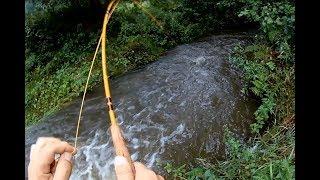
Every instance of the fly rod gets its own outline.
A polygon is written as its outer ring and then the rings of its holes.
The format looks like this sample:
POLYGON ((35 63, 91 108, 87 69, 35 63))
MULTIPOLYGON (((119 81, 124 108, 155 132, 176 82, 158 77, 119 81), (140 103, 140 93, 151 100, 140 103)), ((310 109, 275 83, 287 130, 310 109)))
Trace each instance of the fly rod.
MULTIPOLYGON (((88 75, 81 104, 77 125, 75 140, 75 148, 77 147, 77 143, 78 137, 81 118, 84 102, 86 94, 89 81, 92 71, 96 56, 101 44, 102 50, 102 66, 103 78, 104 88, 106 100, 107 109, 109 117, 111 124, 110 128, 111 132, 111 135, 113 142, 115 150, 117 156, 124 156, 128 161, 131 167, 133 174, 135 174, 135 169, 128 149, 120 127, 117 121, 112 102, 109 82, 109 78, 107 70, 106 42, 106 33, 107 25, 112 15, 120 0, 111 0, 108 6, 104 17, 102 31, 99 41, 97 45, 88 75)), ((136 0, 133 0, 134 3, 155 22, 157 26, 163 30, 161 23, 149 12, 142 7, 136 0)))
POLYGON ((109 83, 109 77, 107 71, 107 66, 106 61, 107 63, 106 48, 106 31, 107 25, 110 19, 113 12, 118 4, 120 0, 111 0, 108 6, 104 17, 102 31, 93 59, 91 65, 86 83, 82 101, 78 118, 76 133, 75 140, 75 148, 77 148, 77 143, 78 137, 81 118, 84 102, 85 97, 90 77, 96 57, 99 48, 101 43, 102 53, 102 62, 101 60, 102 66, 103 78, 104 88, 106 100, 107 109, 109 117, 111 124, 110 129, 112 139, 114 146, 115 151, 117 156, 124 156, 128 161, 130 165, 132 171, 135 176, 135 169, 128 149, 120 127, 116 118, 113 106, 111 97, 111 93, 109 83))
MULTIPOLYGON (((107 11, 104 18, 102 32, 101 36, 102 54, 102 63, 103 77, 104 87, 107 104, 107 108, 109 115, 109 116, 111 123, 110 129, 113 142, 117 157, 118 156, 124 156, 128 161, 131 167, 133 174, 135 174, 135 171, 133 163, 128 149, 121 130, 117 121, 113 106, 112 101, 109 83, 109 78, 107 73, 106 54, 106 31, 107 25, 111 16, 111 12, 110 14, 108 10, 107 11)), ((108 9, 111 8, 114 10, 118 4, 120 0, 112 0, 109 4, 108 9)))

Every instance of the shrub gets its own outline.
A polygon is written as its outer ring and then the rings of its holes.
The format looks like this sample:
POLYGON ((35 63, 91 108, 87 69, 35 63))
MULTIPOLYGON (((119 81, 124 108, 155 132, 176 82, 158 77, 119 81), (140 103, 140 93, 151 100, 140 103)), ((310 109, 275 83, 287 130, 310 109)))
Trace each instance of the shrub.
POLYGON ((272 47, 280 54, 278 58, 288 60, 292 62, 295 58, 291 55, 294 51, 295 17, 295 8, 293 2, 287 0, 280 2, 269 2, 267 3, 263 1, 246 1, 247 3, 244 9, 240 12, 239 16, 243 16, 248 18, 252 21, 259 23, 264 36, 272 47))
POLYGON ((246 47, 239 47, 235 50, 235 54, 230 59, 235 64, 243 70, 245 82, 247 82, 244 92, 247 93, 251 92, 258 97, 262 99, 262 104, 255 113, 255 115, 257 122, 251 125, 253 132, 259 132, 259 131, 268 119, 272 118, 268 115, 271 114, 273 118, 279 121, 294 116, 294 66, 286 63, 272 56, 272 49, 264 45, 250 45, 246 47))
POLYGON ((294 105, 294 94, 295 90, 294 83, 295 64, 294 55, 294 24, 295 20, 294 15, 295 8, 291 1, 287 1, 267 3, 263 1, 243 1, 247 2, 243 10, 239 12, 239 16, 245 16, 251 20, 259 23, 262 34, 256 38, 255 44, 244 47, 238 47, 233 55, 230 59, 243 70, 245 80, 247 84, 245 92, 249 90, 257 96, 262 99, 262 104, 255 113, 257 122, 251 125, 253 132, 258 132, 264 126, 266 121, 272 118, 278 121, 282 121, 285 119, 292 119, 294 116, 295 103, 294 105))

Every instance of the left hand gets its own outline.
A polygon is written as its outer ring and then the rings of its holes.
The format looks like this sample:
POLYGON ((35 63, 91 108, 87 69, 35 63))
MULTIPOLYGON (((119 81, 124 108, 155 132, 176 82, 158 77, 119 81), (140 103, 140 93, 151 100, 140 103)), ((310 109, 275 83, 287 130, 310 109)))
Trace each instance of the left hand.
POLYGON ((50 137, 42 137, 38 138, 37 142, 31 146, 30 157, 30 162, 28 168, 28 176, 29 180, 66 180, 70 177, 72 169, 72 157, 76 150, 75 148, 66 142, 56 138, 50 137), (57 160, 55 160, 55 155, 60 154, 60 158, 57 160))

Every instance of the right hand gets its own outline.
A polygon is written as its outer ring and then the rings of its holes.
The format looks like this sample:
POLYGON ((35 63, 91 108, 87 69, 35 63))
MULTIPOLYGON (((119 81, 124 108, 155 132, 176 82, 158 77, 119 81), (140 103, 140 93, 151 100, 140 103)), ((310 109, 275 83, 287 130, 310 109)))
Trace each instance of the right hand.
POLYGON ((164 178, 162 176, 158 175, 153 171, 147 168, 146 166, 139 162, 134 162, 135 172, 136 170, 135 177, 131 169, 130 165, 125 157, 121 156, 116 156, 114 166, 115 164, 115 168, 117 180, 160 180, 164 180, 164 178))

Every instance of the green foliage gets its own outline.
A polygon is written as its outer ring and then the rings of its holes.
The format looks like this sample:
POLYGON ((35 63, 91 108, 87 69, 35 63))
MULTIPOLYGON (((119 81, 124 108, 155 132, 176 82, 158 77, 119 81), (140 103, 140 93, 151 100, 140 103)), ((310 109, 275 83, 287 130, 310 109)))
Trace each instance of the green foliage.
MULTIPOLYGON (((29 82, 26 82, 26 92, 25 107, 27 112, 26 115, 26 126, 30 125, 39 121, 39 117, 49 115, 56 110, 58 110, 61 106, 63 104, 70 101, 74 98, 79 96, 83 89, 89 69, 91 61, 84 59, 77 66, 71 67, 66 66, 58 70, 49 76, 44 76, 38 73, 42 71, 39 67, 31 74, 32 78, 29 82)), ((89 88, 89 91, 95 85, 100 82, 100 67, 98 64, 94 69, 92 74, 91 85, 89 88)))
MULTIPOLYGON (((289 61, 293 61, 294 59, 292 56, 295 50, 294 44, 295 30, 295 10, 294 1, 290 0, 282 0, 278 1, 274 0, 240 0, 236 1, 230 0, 222 0, 217 3, 218 7, 222 9, 232 9, 234 13, 238 15, 240 18, 244 18, 248 21, 252 23, 257 23, 259 26, 261 31, 261 35, 268 44, 271 47, 279 53, 279 58, 289 61)), ((263 39, 259 39, 260 41, 263 39)))
POLYGON ((164 168, 168 174, 169 173, 173 178, 174 179, 185 179, 184 177, 186 173, 186 167, 185 169, 186 165, 185 164, 178 167, 172 167, 174 166, 170 163, 167 163, 164 167, 164 168))
MULTIPOLYGON (((294 38, 295 8, 293 2, 288 0, 278 1, 262 1, 240 0, 239 2, 243 3, 242 7, 238 10, 239 17, 244 17, 251 21, 260 24, 261 35, 256 37, 255 41, 252 45, 242 46, 238 46, 235 50, 234 54, 229 59, 243 71, 243 76, 247 86, 243 90, 244 93, 252 93, 256 96, 261 99, 261 104, 255 113, 256 123, 251 125, 253 132, 257 133, 265 126, 266 122, 272 118, 279 121, 289 118, 294 117, 294 53, 295 49, 294 42, 294 38)), ((235 6, 237 3, 227 0, 221 2, 220 6, 230 7, 235 6)))
MULTIPOLYGON (((84 83, 90 66, 91 55, 97 40, 97 34, 95 31, 86 33, 85 24, 89 20, 84 18, 84 23, 80 23, 82 18, 73 18, 75 14, 85 14, 89 9, 82 7, 71 9, 69 2, 55 4, 50 2, 46 5, 38 6, 41 7, 26 15, 25 39, 26 45, 25 75, 26 95, 25 105, 26 113, 26 126, 30 125, 39 121, 41 117, 48 115, 60 108, 65 103, 80 95, 83 90, 84 83)), ((90 88, 97 83, 97 71, 93 76, 93 80, 90 88)))
MULTIPOLYGON (((260 106, 255 113, 255 116, 257 121, 251 125, 253 132, 258 133, 264 126, 266 122, 272 118, 282 121, 283 119, 292 117, 294 114, 294 63, 287 61, 283 61, 283 59, 278 56, 274 56, 274 50, 266 45, 260 44, 256 44, 243 47, 240 46, 236 48, 234 53, 229 59, 243 71, 243 76, 246 83, 246 86, 243 92, 248 93, 252 92, 256 96, 262 99, 260 106)), ((291 55, 292 59, 293 55, 291 55)))
POLYGON ((187 168, 186 164, 183 165, 178 167, 174 167, 171 163, 167 163, 164 167, 165 171, 170 175, 170 178, 175 179, 183 179, 198 180, 202 179, 211 180, 215 179, 216 177, 211 169, 207 169, 200 167, 192 168, 192 169, 188 171, 187 168))
POLYGON ((281 54, 279 58, 289 60, 293 60, 292 55, 293 50, 294 52, 294 47, 295 15, 295 10, 294 3, 290 1, 270 2, 266 3, 262 1, 246 1, 248 2, 244 9, 240 12, 239 16, 243 16, 248 18, 253 21, 259 23, 264 36, 272 46, 275 46, 275 50, 281 54))

